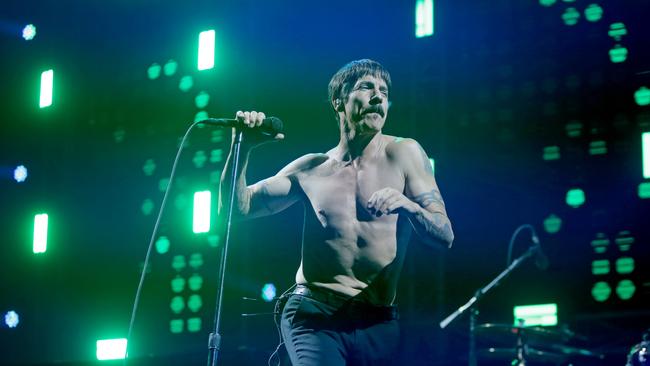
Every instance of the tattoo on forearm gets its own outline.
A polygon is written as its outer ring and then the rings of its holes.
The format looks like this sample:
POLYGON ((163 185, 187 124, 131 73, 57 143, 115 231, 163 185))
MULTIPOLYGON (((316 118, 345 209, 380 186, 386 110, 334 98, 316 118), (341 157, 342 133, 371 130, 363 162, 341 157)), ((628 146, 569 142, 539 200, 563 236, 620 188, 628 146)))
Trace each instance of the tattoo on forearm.
POLYGON ((242 174, 237 180, 235 189, 236 191, 236 200, 235 204, 236 204, 241 214, 247 214, 249 210, 250 204, 250 198, 246 183, 245 177, 242 174))
POLYGON ((420 150, 424 164, 424 170, 430 174, 431 176, 435 175, 433 173, 433 168, 431 164, 431 162, 428 157, 424 151, 425 150, 420 149, 420 150))
POLYGON ((419 226, 425 230, 427 234, 439 240, 450 243, 453 241, 454 236, 449 219, 442 213, 433 213, 416 215, 416 221, 418 225, 414 226, 419 226))
POLYGON ((434 204, 438 205, 444 208, 445 206, 442 197, 437 189, 431 190, 433 191, 423 193, 414 197, 413 200, 417 203, 423 208, 428 206, 434 204))

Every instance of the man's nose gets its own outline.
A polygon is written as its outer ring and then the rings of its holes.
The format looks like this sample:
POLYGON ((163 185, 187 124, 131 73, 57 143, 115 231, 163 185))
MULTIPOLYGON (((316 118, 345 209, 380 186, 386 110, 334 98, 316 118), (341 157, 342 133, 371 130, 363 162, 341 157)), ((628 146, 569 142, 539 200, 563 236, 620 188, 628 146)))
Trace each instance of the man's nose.
POLYGON ((381 92, 379 90, 375 89, 370 99, 369 103, 373 105, 376 104, 381 104, 383 101, 383 96, 381 92))

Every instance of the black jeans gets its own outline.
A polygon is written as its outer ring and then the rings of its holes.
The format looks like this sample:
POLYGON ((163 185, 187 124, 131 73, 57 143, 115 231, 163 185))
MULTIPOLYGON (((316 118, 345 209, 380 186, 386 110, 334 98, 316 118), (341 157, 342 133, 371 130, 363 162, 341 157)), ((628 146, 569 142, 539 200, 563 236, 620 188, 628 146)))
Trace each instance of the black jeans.
POLYGON ((399 328, 396 307, 377 306, 350 298, 345 298, 328 290, 311 287, 307 288, 298 286, 294 294, 289 296, 281 315, 281 330, 287 351, 294 366, 369 365, 391 365, 399 344, 399 328))

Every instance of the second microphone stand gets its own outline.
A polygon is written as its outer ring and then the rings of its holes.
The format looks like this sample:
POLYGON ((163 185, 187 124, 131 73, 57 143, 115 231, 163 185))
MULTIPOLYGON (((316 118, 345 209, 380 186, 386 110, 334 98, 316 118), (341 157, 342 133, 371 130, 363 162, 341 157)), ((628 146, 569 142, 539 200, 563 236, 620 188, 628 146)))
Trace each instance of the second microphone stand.
POLYGON ((445 328, 455 319, 470 309, 469 332, 469 354, 468 356, 469 366, 477 366, 475 333, 476 327, 476 319, 478 315, 478 310, 476 309, 476 305, 481 298, 493 288, 497 286, 502 280, 518 267, 526 260, 534 256, 537 251, 540 250, 538 245, 533 245, 523 254, 514 260, 511 264, 489 283, 485 286, 476 291, 473 297, 446 318, 439 323, 440 328, 445 328))

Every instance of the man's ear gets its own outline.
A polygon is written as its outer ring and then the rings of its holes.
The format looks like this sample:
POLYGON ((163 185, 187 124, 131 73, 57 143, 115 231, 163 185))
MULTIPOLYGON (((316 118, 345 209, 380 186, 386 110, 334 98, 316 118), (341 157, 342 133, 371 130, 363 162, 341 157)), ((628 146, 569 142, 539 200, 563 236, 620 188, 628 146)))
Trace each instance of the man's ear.
POLYGON ((342 99, 338 98, 334 100, 334 107, 336 111, 340 111, 339 112, 344 110, 344 105, 341 100, 342 99))

